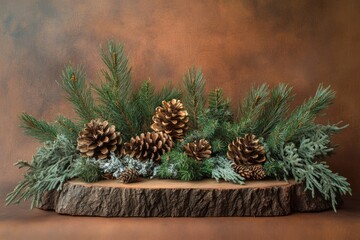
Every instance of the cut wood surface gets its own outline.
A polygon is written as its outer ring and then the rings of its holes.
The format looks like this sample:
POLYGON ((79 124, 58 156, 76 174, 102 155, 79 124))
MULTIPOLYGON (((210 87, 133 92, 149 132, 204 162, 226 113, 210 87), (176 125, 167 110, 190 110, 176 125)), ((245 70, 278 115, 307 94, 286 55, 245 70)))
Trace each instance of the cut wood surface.
POLYGON ((276 216, 287 215, 293 212, 302 211, 322 211, 331 208, 331 204, 323 199, 321 195, 317 193, 313 199, 310 192, 304 192, 304 185, 292 182, 270 180, 258 181, 248 181, 246 185, 239 185, 226 182, 217 182, 211 179, 193 182, 186 182, 174 180, 146 179, 140 179, 139 183, 123 184, 115 180, 108 180, 95 183, 85 183, 79 180, 73 180, 64 184, 62 192, 52 191, 43 195, 41 210, 53 210, 61 214, 112 217, 194 217, 217 216, 276 216))

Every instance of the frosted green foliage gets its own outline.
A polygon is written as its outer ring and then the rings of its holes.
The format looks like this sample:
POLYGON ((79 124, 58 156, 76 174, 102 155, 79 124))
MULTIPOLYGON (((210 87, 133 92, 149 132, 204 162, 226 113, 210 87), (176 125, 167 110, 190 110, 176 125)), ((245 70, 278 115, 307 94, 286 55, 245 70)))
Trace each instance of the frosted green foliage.
POLYGON ((138 172, 140 176, 147 177, 152 177, 154 174, 154 169, 156 165, 152 160, 147 160, 149 161, 142 162, 127 155, 121 159, 121 160, 126 167, 129 168, 134 168, 138 172))
POLYGON ((99 167, 103 173, 108 173, 112 174, 115 178, 118 178, 125 169, 127 167, 120 161, 121 160, 114 155, 116 154, 111 153, 110 158, 110 159, 101 160, 97 161, 99 162, 99 167))
POLYGON ((54 190, 61 190, 64 182, 74 177, 74 173, 72 170, 72 162, 79 157, 76 153, 75 147, 68 139, 61 135, 60 135, 53 141, 45 142, 43 146, 39 148, 38 152, 34 156, 31 162, 21 161, 15 164, 20 168, 28 167, 28 171, 25 173, 24 178, 15 188, 12 192, 7 195, 6 204, 14 203, 18 203, 23 200, 31 199, 31 209, 35 206, 39 206, 41 202, 41 198, 44 192, 54 190))
POLYGON ((97 161, 102 172, 107 173, 111 173, 115 178, 119 178, 122 172, 127 168, 132 168, 138 171, 139 175, 143 177, 152 177, 154 174, 155 163, 151 160, 150 161, 142 162, 127 155, 120 159, 117 157, 112 153, 110 157, 110 159, 100 160, 97 161))
POLYGON ((97 160, 93 158, 83 158, 81 157, 75 161, 73 165, 73 169, 74 175, 75 175, 82 180, 86 182, 95 182, 101 179, 102 172, 99 166, 99 164, 97 160))
POLYGON ((218 157, 214 157, 207 160, 205 161, 209 161, 213 162, 213 166, 211 174, 211 177, 217 180, 218 182, 221 178, 222 179, 226 181, 231 182, 238 184, 245 184, 244 180, 246 180, 234 171, 231 165, 231 160, 230 162, 227 158, 220 156, 216 156, 218 157))
POLYGON ((333 173, 325 162, 318 162, 314 161, 314 156, 318 156, 323 152, 328 153, 330 149, 320 144, 320 147, 314 147, 322 141, 319 138, 315 143, 306 138, 301 141, 299 149, 297 149, 294 143, 289 143, 285 145, 282 154, 282 159, 284 162, 286 170, 290 172, 297 182, 305 182, 306 186, 306 190, 310 190, 313 197, 317 189, 324 197, 326 199, 330 199, 334 210, 336 211, 336 203, 337 205, 336 196, 337 194, 344 195, 347 193, 351 194, 350 186, 344 177, 340 176, 336 173, 333 173), (304 152, 307 149, 308 153, 304 152))

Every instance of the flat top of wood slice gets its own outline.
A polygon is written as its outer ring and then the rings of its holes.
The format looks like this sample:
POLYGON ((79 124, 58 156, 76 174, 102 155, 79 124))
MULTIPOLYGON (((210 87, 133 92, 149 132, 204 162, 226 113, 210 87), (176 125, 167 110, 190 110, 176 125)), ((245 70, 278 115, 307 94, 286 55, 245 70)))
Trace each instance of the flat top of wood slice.
POLYGON ((214 179, 206 179, 199 181, 193 181, 189 182, 177 180, 163 179, 147 179, 141 178, 138 182, 127 184, 120 183, 118 180, 104 180, 94 183, 86 183, 78 179, 67 181, 71 184, 78 185, 82 185, 86 187, 101 187, 124 188, 143 189, 166 189, 170 188, 175 189, 229 189, 252 188, 269 188, 277 186, 284 186, 294 184, 293 179, 288 182, 284 181, 271 180, 251 181, 247 181, 245 185, 236 184, 222 181, 217 183, 214 179))

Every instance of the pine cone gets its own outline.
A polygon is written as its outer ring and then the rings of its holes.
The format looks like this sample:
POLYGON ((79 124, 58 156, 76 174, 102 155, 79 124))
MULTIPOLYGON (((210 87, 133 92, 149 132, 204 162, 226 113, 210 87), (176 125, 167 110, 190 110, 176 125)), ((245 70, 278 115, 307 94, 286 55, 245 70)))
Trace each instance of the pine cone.
POLYGON ((197 160, 198 161, 200 161, 204 159, 209 158, 212 152, 211 150, 211 146, 206 139, 202 139, 201 140, 186 144, 184 147, 185 148, 185 152, 188 156, 193 158, 197 160))
POLYGON ((138 179, 139 175, 139 174, 135 169, 131 168, 126 168, 121 174, 119 178, 119 180, 123 183, 132 183, 136 181, 138 179))
POLYGON ((249 134, 247 134, 243 137, 245 138, 237 137, 236 140, 229 144, 228 147, 227 157, 231 160, 237 165, 249 165, 262 163, 266 161, 265 151, 264 147, 260 145, 259 140, 260 139, 257 139, 255 135, 249 134))
POLYGON ((188 127, 188 123, 189 119, 187 111, 184 109, 183 105, 180 100, 173 99, 170 101, 162 101, 162 107, 158 106, 155 110, 155 114, 152 119, 153 123, 151 126, 152 129, 157 132, 164 132, 172 137, 173 140, 180 140, 184 138, 184 134, 188 127))
POLYGON ((104 173, 104 175, 103 173, 101 177, 106 180, 110 180, 115 179, 115 178, 112 173, 104 173))
POLYGON ((258 164, 256 165, 233 165, 234 170, 241 176, 245 178, 246 179, 260 180, 265 178, 266 176, 265 170, 264 169, 262 165, 258 164))
POLYGON ((130 142, 125 143, 125 153, 131 156, 140 160, 141 161, 152 160, 155 162, 159 162, 163 154, 170 151, 174 144, 170 136, 165 133, 161 132, 148 132, 145 134, 143 133, 138 136, 131 138, 130 142))
POLYGON ((252 170, 253 174, 252 178, 255 180, 260 180, 265 178, 266 176, 266 174, 264 169, 262 165, 258 164, 256 165, 254 165, 250 166, 252 170))
POLYGON ((85 124, 85 128, 80 132, 77 141, 77 148, 83 156, 88 157, 93 157, 99 159, 104 159, 109 157, 110 153, 114 151, 120 153, 122 152, 122 140, 120 132, 116 132, 114 125, 109 126, 108 122, 99 120, 91 120, 90 123, 85 124))

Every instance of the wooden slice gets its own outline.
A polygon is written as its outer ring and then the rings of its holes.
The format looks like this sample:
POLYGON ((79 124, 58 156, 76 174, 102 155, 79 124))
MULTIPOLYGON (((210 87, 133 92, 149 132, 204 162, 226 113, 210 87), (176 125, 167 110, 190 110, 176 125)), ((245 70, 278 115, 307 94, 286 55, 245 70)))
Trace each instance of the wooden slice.
POLYGON ((287 215, 295 211, 305 212, 322 211, 331 208, 330 202, 324 200, 320 194, 316 193, 314 199, 309 191, 305 192, 303 185, 291 181, 287 182, 271 180, 259 181, 248 181, 246 185, 240 185, 224 182, 218 183, 211 179, 193 182, 186 182, 174 180, 140 179, 139 183, 123 184, 115 180, 106 180, 95 183, 85 183, 79 180, 73 180, 65 183, 62 191, 52 191, 43 195, 41 209, 54 211, 61 214, 112 217, 194 217, 217 216, 276 216, 287 215))

